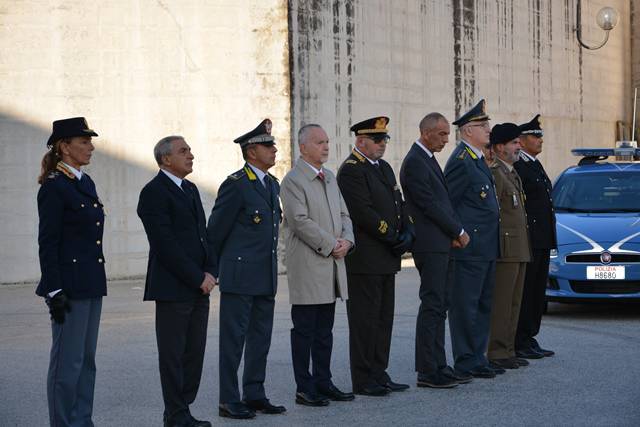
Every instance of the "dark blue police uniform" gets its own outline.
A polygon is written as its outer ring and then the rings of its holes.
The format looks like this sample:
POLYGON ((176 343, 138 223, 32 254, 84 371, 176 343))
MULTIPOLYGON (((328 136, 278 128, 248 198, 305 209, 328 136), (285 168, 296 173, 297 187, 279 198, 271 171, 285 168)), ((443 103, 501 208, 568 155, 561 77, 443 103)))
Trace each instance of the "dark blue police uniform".
POLYGON ((104 224, 103 204, 97 196, 95 184, 85 172, 79 181, 68 167, 60 161, 56 170, 46 177, 40 188, 37 198, 39 215, 39 254, 42 276, 36 291, 37 296, 47 297, 51 292, 59 290, 69 299, 70 311, 66 313, 64 323, 52 322, 52 345, 47 385, 47 390, 51 425, 74 425, 91 421, 96 370, 95 357, 102 301, 102 297, 106 295, 106 281, 102 243, 104 224))
POLYGON ((499 209, 492 174, 482 158, 478 155, 462 140, 452 153, 445 167, 445 175, 452 205, 460 218, 464 229, 470 235, 470 243, 464 248, 452 249, 452 256, 455 260, 454 284, 451 290, 450 327, 455 369, 462 372, 468 372, 480 367, 486 367, 488 363, 485 354, 488 344, 492 295, 495 282, 495 262, 499 254, 499 209))
MULTIPOLYGON (((264 387, 267 356, 271 341, 275 296, 277 288, 277 254, 278 234, 281 212, 279 201, 279 185, 275 177, 267 173, 264 177, 264 184, 247 163, 244 168, 229 176, 221 185, 207 227, 209 245, 212 262, 212 274, 218 279, 220 294, 220 329, 219 360, 220 390, 220 415, 241 418, 253 417, 253 412, 245 407, 240 398, 237 373, 244 348, 243 397, 245 402, 263 401, 266 397, 264 387)), ((237 139, 238 143, 254 143, 273 144, 273 139, 270 135, 270 121, 266 120, 253 131, 237 139)))

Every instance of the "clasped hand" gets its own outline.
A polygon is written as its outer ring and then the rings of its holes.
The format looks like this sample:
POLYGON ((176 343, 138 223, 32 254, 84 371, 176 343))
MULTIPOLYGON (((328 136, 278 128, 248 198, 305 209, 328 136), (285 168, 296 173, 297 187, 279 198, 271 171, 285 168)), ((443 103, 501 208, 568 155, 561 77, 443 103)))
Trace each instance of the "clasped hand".
POLYGON ((353 244, 349 241, 338 237, 336 245, 331 253, 331 257, 332 256, 336 259, 340 259, 346 256, 352 245, 353 244))

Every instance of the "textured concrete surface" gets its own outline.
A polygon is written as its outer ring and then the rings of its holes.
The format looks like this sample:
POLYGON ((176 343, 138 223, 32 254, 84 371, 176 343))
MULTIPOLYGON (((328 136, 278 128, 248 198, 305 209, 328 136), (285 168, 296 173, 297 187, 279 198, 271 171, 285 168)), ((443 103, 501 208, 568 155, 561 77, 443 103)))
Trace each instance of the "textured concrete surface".
MULTIPOLYGON (((411 384, 411 390, 382 398, 358 397, 351 403, 332 402, 327 408, 307 408, 294 404, 295 388, 290 360, 289 330, 291 326, 285 277, 281 276, 277 300, 272 347, 269 356, 266 389, 272 401, 286 406, 288 410, 284 416, 259 415, 254 421, 236 422, 217 417, 218 337, 218 295, 212 298, 205 366, 200 393, 191 411, 199 418, 209 419, 216 425, 316 426, 369 425, 374 426, 411 425, 608 426, 635 426, 640 418, 640 371, 637 360, 640 349, 640 305, 551 305, 549 313, 544 319, 540 342, 558 353, 555 357, 532 362, 531 366, 508 372, 492 380, 480 380, 449 390, 417 389, 413 361, 418 278, 415 268, 407 267, 398 276, 394 331, 389 372, 395 380, 411 384)), ((142 303, 141 281, 110 282, 109 296, 105 298, 98 348, 94 420, 97 426, 161 426, 162 406, 154 331, 153 303, 142 303)), ((0 286, 0 426, 45 426, 47 422, 45 382, 50 339, 48 319, 43 302, 33 295, 33 285, 0 286)), ((348 363, 348 332, 344 303, 338 303, 335 327, 332 366, 335 384, 345 390, 351 390, 348 363)))
POLYGON ((290 167, 289 120, 289 74, 287 6, 284 0, 58 0, 0 1, 0 194, 5 201, 0 207, 0 283, 38 279, 37 238, 36 179, 53 119, 84 115, 100 136, 94 139, 97 150, 88 169, 107 210, 104 239, 107 271, 111 277, 126 277, 145 273, 147 242, 135 210, 140 189, 158 171, 152 152, 154 144, 165 135, 183 135, 195 154, 194 173, 188 177, 199 186, 207 213, 211 209, 220 183, 243 164, 241 153, 233 139, 253 129, 264 117, 271 117, 279 151, 273 172, 281 177, 290 167))

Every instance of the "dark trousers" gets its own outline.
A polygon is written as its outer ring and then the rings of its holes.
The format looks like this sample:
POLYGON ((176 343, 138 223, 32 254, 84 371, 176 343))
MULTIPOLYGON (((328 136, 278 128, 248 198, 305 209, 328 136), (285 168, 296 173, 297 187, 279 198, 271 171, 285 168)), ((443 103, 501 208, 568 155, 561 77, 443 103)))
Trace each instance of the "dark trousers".
POLYGON ((377 384, 385 384, 391 380, 386 371, 388 366, 393 324, 395 288, 395 274, 381 275, 348 274, 348 290, 349 298, 346 303, 349 327, 349 338, 350 364, 353 389, 358 390, 377 384))
POLYGON ((164 413, 168 421, 181 421, 186 420, 189 414, 189 405, 194 402, 200 384, 206 341, 207 327, 209 312, 209 297, 202 296, 190 301, 156 301, 156 335, 158 348, 160 377, 165 408, 164 413))
POLYGON ((533 260, 527 264, 519 319, 515 342, 516 350, 526 349, 538 344, 534 337, 539 333, 545 303, 545 295, 548 276, 549 264, 550 258, 549 249, 533 249, 533 260))
POLYGON ((219 373, 220 403, 237 403, 241 401, 238 382, 238 371, 244 349, 244 368, 242 380, 243 390, 243 399, 248 400, 257 400, 266 398, 264 386, 267 358, 271 342, 275 300, 273 295, 256 296, 235 294, 223 292, 220 295, 219 373))
POLYGON ((293 325, 291 332, 291 343, 294 374, 298 392, 315 393, 332 385, 330 366, 333 338, 332 332, 335 312, 335 303, 328 304, 300 305, 292 305, 291 314, 293 325), (312 362, 312 374, 309 370, 310 358, 312 362))
POLYGON ((449 313, 450 318, 449 323, 456 370, 468 371, 476 367, 487 366, 488 362, 485 353, 487 351, 489 334, 492 297, 495 281, 495 261, 477 261, 457 260, 455 265, 454 282, 451 291, 451 305, 449 313))
POLYGON ((447 366, 445 350, 445 324, 449 302, 449 293, 453 282, 454 262, 447 253, 424 252, 412 254, 420 276, 420 285, 419 296, 421 301, 417 318, 416 327, 415 354, 415 370, 421 374, 430 375, 447 366))
POLYGON ((95 359, 102 302, 102 297, 88 299, 70 300, 71 311, 66 314, 65 323, 59 324, 52 321, 52 342, 47 382, 47 391, 50 425, 55 427, 78 426, 93 426, 92 413, 96 370, 95 359))

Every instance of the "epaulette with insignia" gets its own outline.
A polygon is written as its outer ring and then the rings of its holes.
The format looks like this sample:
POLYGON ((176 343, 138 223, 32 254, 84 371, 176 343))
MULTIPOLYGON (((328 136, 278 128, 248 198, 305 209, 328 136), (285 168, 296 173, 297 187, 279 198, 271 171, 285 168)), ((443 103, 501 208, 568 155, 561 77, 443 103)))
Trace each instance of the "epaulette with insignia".
POLYGON ((246 173, 244 169, 241 170, 236 172, 227 177, 233 180, 238 180, 242 178, 246 173))
POLYGON ((358 164, 358 162, 352 159, 349 159, 344 162, 347 164, 358 164))
POLYGON ((56 170, 62 173, 66 176, 71 179, 76 179, 76 178, 73 172, 72 173, 65 164, 61 162, 58 162, 56 166, 56 170))
POLYGON ((363 163, 365 162, 365 158, 358 152, 354 149, 353 148, 352 153, 361 163, 363 163))
POLYGON ((456 157, 456 158, 461 160, 465 158, 467 154, 467 151, 465 150, 461 150, 460 154, 456 157))
POLYGON ((52 173, 51 171, 47 177, 47 179, 54 179, 61 174, 57 171, 52 171, 52 173))

